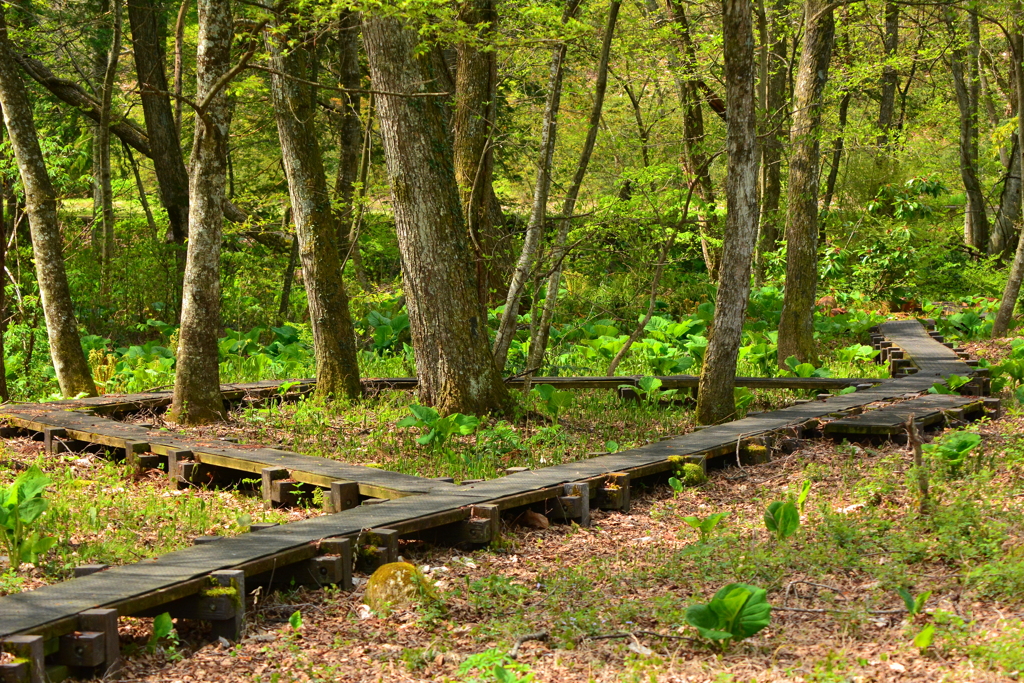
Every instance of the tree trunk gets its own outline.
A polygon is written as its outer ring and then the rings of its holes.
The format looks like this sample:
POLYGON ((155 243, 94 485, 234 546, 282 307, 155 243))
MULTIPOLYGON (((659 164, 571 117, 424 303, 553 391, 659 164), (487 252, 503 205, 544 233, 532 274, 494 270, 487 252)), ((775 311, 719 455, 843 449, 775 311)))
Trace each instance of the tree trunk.
POLYGON ((171 420, 187 424, 203 424, 226 417, 219 382, 218 339, 220 331, 220 255, 231 108, 223 88, 214 94, 214 86, 230 69, 230 50, 233 33, 232 14, 228 0, 198 0, 199 27, 198 35, 196 100, 200 102, 210 97, 202 116, 197 116, 193 148, 188 220, 189 232, 173 401, 169 413, 171 420))
POLYGON ((110 125, 113 93, 122 39, 121 0, 112 0, 111 8, 112 16, 112 34, 110 48, 106 56, 104 74, 102 82, 100 120, 97 130, 96 144, 98 153, 97 184, 101 201, 102 233, 102 262, 100 288, 101 296, 106 296, 109 292, 113 266, 114 236, 114 226, 115 220, 111 179, 110 140, 110 125))
POLYGON ((791 354, 803 362, 813 362, 816 358, 813 335, 813 318, 817 277, 818 200, 819 176, 819 142, 824 93, 834 40, 834 13, 828 0, 806 0, 804 45, 795 84, 786 234, 787 253, 785 293, 778 335, 778 355, 780 367, 791 354))
MULTIPOLYGON (((689 23, 682 0, 668 0, 678 44, 682 57, 685 74, 679 83, 683 117, 683 139, 684 159, 688 175, 698 178, 697 193, 706 205, 712 206, 716 202, 705 143, 705 130, 702 109, 704 98, 701 88, 703 82, 698 75, 698 62, 690 31, 689 23)), ((706 211, 702 231, 702 250, 711 281, 716 281, 719 264, 719 253, 708 243, 708 237, 718 238, 717 215, 712 211, 706 211)))
POLYGON ((271 91, 301 259, 316 358, 317 393, 323 396, 358 398, 361 394, 355 338, 339 257, 340 222, 333 209, 315 126, 316 88, 302 81, 313 81, 310 50, 297 30, 293 28, 267 37, 273 67, 277 73, 271 73, 271 91))
MULTIPOLYGON (((339 206, 338 241, 339 249, 344 248, 350 240, 349 228, 353 225, 353 207, 354 191, 359 175, 363 144, 363 133, 360 115, 361 105, 359 93, 338 93, 341 110, 337 125, 339 161, 335 180, 335 194, 339 206)), ((337 63, 340 86, 352 91, 360 90, 362 74, 359 61, 359 51, 360 35, 358 14, 344 9, 340 21, 341 25, 337 33, 338 55, 337 63)))
MULTIPOLYGON (((282 290, 278 314, 278 326, 279 326, 289 321, 290 303, 290 297, 293 284, 295 271, 298 265, 299 259, 299 244, 297 234, 292 240, 288 263, 285 270, 283 279, 282 290)), ((285 208, 283 222, 283 228, 287 229, 290 222, 291 212, 291 206, 285 208)))
POLYGON ((182 0, 179 9, 175 25, 174 60, 173 82, 174 86, 174 117, 175 129, 179 139, 181 134, 182 120, 183 67, 184 30, 190 0, 182 0))
POLYGON ((489 349, 487 320, 480 320, 475 274, 455 177, 446 117, 442 103, 435 97, 415 97, 416 93, 431 92, 437 76, 431 56, 418 54, 419 40, 416 30, 394 17, 364 16, 364 40, 374 89, 397 94, 377 95, 377 110, 390 183, 414 348, 421 401, 446 412, 481 414, 506 408, 510 397, 489 349))
POLYGON ((45 315, 51 357, 59 385, 64 396, 71 397, 81 394, 96 396, 96 389, 81 345, 62 254, 62 238, 58 221, 56 196, 47 171, 34 126, 33 111, 14 59, 3 10, 0 5, 0 104, 24 189, 42 308, 45 315))
MULTIPOLYGON (((1014 260, 1009 273, 1008 279, 993 326, 992 336, 996 338, 1005 336, 1009 328, 1020 292, 1022 281, 1024 277, 1024 239, 1018 239, 1014 260)), ((1024 24, 1019 20, 1009 41, 1008 40, 1013 63, 1013 75, 1016 82, 1017 110, 1019 114, 1024 113, 1024 58, 1024 24)), ((1017 148, 1021 170, 1024 171, 1024 134, 1024 115, 1018 115, 1017 148)), ((1021 2, 1015 2, 1015 13, 1019 18, 1021 11, 1021 2)), ((1020 185, 1024 192, 1024 181, 1020 185)))
POLYGON ((880 81, 880 93, 878 123, 879 133, 875 141, 878 147, 878 155, 876 159, 883 163, 887 156, 891 131, 894 120, 896 97, 899 81, 899 73, 893 65, 897 52, 899 43, 899 29, 900 7, 894 0, 886 0, 884 10, 885 26, 883 45, 885 62, 880 81))
MULTIPOLYGON (((989 239, 989 227, 985 204, 984 192, 979 179, 979 121, 980 81, 978 77, 980 42, 980 32, 977 16, 972 12, 968 12, 968 39, 967 49, 957 43, 950 52, 950 64, 960 116, 959 129, 960 172, 967 198, 964 233, 965 243, 983 252, 987 251, 989 239)), ((954 24, 956 17, 950 10, 946 15, 947 26, 955 41, 960 38, 954 24)))
MULTIPOLYGON (((188 234, 189 198, 189 177, 183 159, 178 126, 170 101, 165 66, 164 41, 160 30, 161 10, 159 0, 132 0, 126 4, 132 33, 134 57, 144 117, 151 151, 149 155, 156 160, 154 167, 158 182, 161 201, 168 214, 167 241, 183 245, 188 234)), ((180 75, 180 66, 176 53, 175 66, 176 77, 180 75)), ((176 52, 181 48, 178 42, 176 52)))
MULTIPOLYGON (((6 374, 5 349, 4 340, 7 320, 5 291, 6 279, 5 274, 8 231, 8 219, 14 217, 4 214, 5 201, 10 190, 8 181, 0 181, 0 401, 9 401, 9 395, 6 374)), ((3 129, 0 127, 0 141, 2 141, 3 129)), ((4 161, 8 161, 7 155, 3 154, 4 161)), ((13 220, 11 226, 13 231, 13 220)))
POLYGON ((758 231, 758 154, 755 82, 750 76, 755 70, 752 8, 749 0, 723 0, 724 71, 727 86, 728 128, 727 146, 728 166, 726 185, 727 212, 714 318, 698 388, 696 420, 701 424, 716 424, 735 418, 734 385, 738 352, 750 291, 751 262, 758 231))
MULTIPOLYGON (((852 94, 850 90, 844 89, 843 95, 840 101, 838 116, 838 134, 833 143, 832 158, 828 176, 827 176, 824 196, 822 204, 822 218, 824 218, 830 210, 835 190, 841 160, 845 145, 844 133, 848 117, 848 112, 852 94)), ((818 239, 825 241, 824 220, 822 220, 818 239)))
MULTIPOLYGON (((521 296, 530 275, 540 243, 544 225, 551 180, 550 173, 556 138, 558 114, 561 100, 564 58, 568 47, 563 41, 554 48, 550 65, 547 100, 542 122, 541 144, 539 149, 531 213, 521 253, 510 283, 504 309, 494 343, 495 363, 500 372, 504 370, 510 346, 516 332, 521 296)), ((568 0, 562 15, 562 24, 568 22, 574 15, 580 4, 580 0, 568 0)))
POLYGON ((1000 254, 1003 259, 1009 259, 1015 251, 1020 232, 1020 228, 1017 224, 1020 217, 1022 185, 1021 174, 1021 157, 1018 138, 1015 133, 1012 137, 1011 153, 1008 159, 1010 165, 1006 172, 1001 193, 999 208, 995 219, 990 250, 991 254, 1000 254))
POLYGON ((140 172, 139 165, 130 148, 122 143, 122 150, 129 164, 135 180, 140 203, 146 217, 148 227, 152 238, 156 240, 158 230, 140 172))
POLYGON ((485 315, 491 291, 502 286, 502 279, 491 267, 490 259, 495 243, 489 203, 493 172, 492 137, 494 126, 497 79, 497 53, 479 42, 493 40, 497 30, 498 17, 494 0, 471 0, 461 6, 460 19, 472 33, 472 38, 458 44, 454 122, 454 159, 456 180, 458 184, 470 241, 474 251, 481 315, 485 315))
POLYGON ((567 252, 566 245, 576 203, 596 142, 600 124, 606 90, 611 44, 622 0, 611 0, 597 69, 595 90, 587 134, 574 176, 564 201, 557 234, 551 252, 552 267, 547 283, 543 310, 531 338, 527 368, 530 373, 541 368, 549 339, 551 326, 559 292, 561 277, 567 252))
POLYGON ((781 181, 784 144, 782 137, 787 128, 788 114, 788 89, 787 85, 788 65, 788 30, 789 0, 776 0, 769 17, 768 83, 765 92, 765 122, 762 148, 760 224, 755 265, 755 283, 759 286, 765 282, 767 265, 765 255, 778 250, 782 223, 779 211, 782 185, 781 181))

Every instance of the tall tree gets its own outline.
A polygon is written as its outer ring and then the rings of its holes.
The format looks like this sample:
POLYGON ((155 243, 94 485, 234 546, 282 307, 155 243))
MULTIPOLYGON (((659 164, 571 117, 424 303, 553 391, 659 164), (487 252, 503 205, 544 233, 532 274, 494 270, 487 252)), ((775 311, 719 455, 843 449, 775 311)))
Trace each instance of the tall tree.
MULTIPOLYGON (((551 169, 557 134, 557 126, 561 100, 565 58, 568 47, 564 41, 560 41, 553 49, 550 63, 546 104, 541 124, 541 141, 537 156, 536 173, 530 216, 520 257, 512 276, 504 308, 494 343, 494 358, 499 371, 504 369, 510 347, 517 328, 520 303, 538 251, 545 221, 551 182, 551 169)), ((568 0, 562 12, 562 25, 568 23, 574 16, 580 4, 580 0, 568 0)))
POLYGON ((967 12, 968 32, 963 36, 956 25, 957 18, 951 9, 947 9, 946 22, 955 43, 950 52, 949 60, 959 112, 959 135, 960 169, 967 199, 964 228, 965 243, 983 252, 987 251, 989 244, 989 226, 984 193, 979 176, 979 119, 980 87, 979 68, 980 30, 978 16, 973 12, 967 12))
POLYGON ((56 195, 47 171, 34 124, 33 111, 13 55, 14 50, 8 35, 4 6, 0 4, 0 105, 24 190, 41 301, 46 321, 51 357, 61 391, 67 398, 82 394, 96 396, 96 389, 81 345, 64 263, 62 238, 58 219, 56 195))
POLYGON ((305 36, 300 33, 293 20, 267 39, 271 55, 271 91, 305 282, 316 361, 317 393, 326 396, 357 398, 361 393, 355 338, 339 255, 341 232, 328 189, 325 170, 317 135, 315 116, 317 106, 312 55, 305 36))
POLYGON ((1022 193, 1021 160, 1018 137, 1015 133, 1012 137, 1011 152, 1008 159, 1009 167, 1004 175, 1000 197, 999 207, 993 225, 989 253, 998 254, 1007 260, 1014 253, 1019 235, 1018 221, 1020 217, 1022 193))
POLYGON ((790 0, 775 0, 766 20, 767 26, 767 47, 766 62, 767 82, 764 91, 764 118, 762 140, 760 225, 755 265, 755 283, 759 285, 765 281, 767 265, 766 255, 778 249, 782 223, 779 208, 782 186, 782 169, 784 145, 783 136, 788 129, 789 112, 787 107, 789 92, 788 24, 790 0))
POLYGON ((728 165, 726 184, 727 214, 714 317, 698 389, 697 419, 700 424, 714 424, 735 418, 734 383, 738 353, 750 290, 751 263, 758 229, 758 151, 755 82, 750 76, 755 71, 752 7, 750 0, 723 0, 723 42, 725 80, 727 85, 728 129, 727 145, 728 165))
MULTIPOLYGON (((363 131, 360 117, 361 103, 358 91, 361 87, 362 73, 359 58, 360 32, 360 21, 357 12, 345 10, 341 15, 336 36, 338 77, 339 85, 347 91, 339 94, 340 108, 337 124, 339 160, 335 180, 335 191, 340 213, 338 241, 339 246, 347 245, 350 236, 348 229, 353 223, 352 218, 354 193, 359 177, 363 147, 363 131)), ((357 254, 357 248, 353 248, 353 255, 357 254)))
MULTIPOLYGON (((1001 337, 1006 335, 1016 307, 1024 277, 1024 239, 1018 239, 1016 251, 997 314, 994 320, 992 333, 993 337, 1001 337)), ((1014 4, 1014 12, 1018 18, 1012 33, 1008 38, 1008 44, 1012 58, 1013 77, 1017 99, 1017 113, 1024 112, 1024 19, 1021 12, 1021 2, 1017 0, 1014 4)), ((1024 172, 1024 117, 1018 114, 1017 141, 1017 153, 1021 156, 1020 167, 1024 172)), ((1020 186, 1024 193, 1024 181, 1020 186)))
POLYGON ((567 254, 567 240, 577 200, 596 142, 601 120, 606 90, 611 46, 622 0, 610 0, 605 30, 598 62, 594 95, 588 126, 588 130, 572 182, 565 196, 561 216, 558 220, 558 229, 551 251, 551 270, 547 280, 545 300, 539 322, 534 327, 527 362, 527 370, 531 372, 541 367, 548 342, 559 291, 564 264, 567 254))
POLYGON ((110 124, 113 102, 113 95, 122 39, 122 29, 121 4, 120 0, 111 0, 112 34, 109 50, 106 55, 101 90, 101 102, 100 119, 96 132, 97 166, 97 182, 102 210, 102 248, 101 293, 105 295, 109 291, 112 269, 115 221, 111 172, 110 143, 110 124))
POLYGON ((187 424, 201 424, 223 419, 225 415, 219 380, 218 341, 220 330, 220 253, 224 215, 227 152, 231 117, 231 109, 225 90, 230 64, 230 51, 233 34, 232 13, 229 0, 198 0, 199 31, 196 68, 198 109, 193 147, 190 191, 189 232, 176 372, 172 404, 169 413, 172 420, 187 424))
POLYGON ((364 39, 373 87, 379 91, 377 109, 390 184, 414 345, 420 399, 442 411, 478 414, 506 408, 509 394, 490 352, 487 321, 480 318, 475 273, 453 167, 453 157, 443 105, 429 88, 439 79, 433 59, 421 53, 417 31, 397 17, 364 15, 364 39))
POLYGON ((879 160, 887 159, 888 147, 895 118, 896 95, 899 85, 899 73, 894 64, 899 44, 900 5, 893 0, 886 0, 884 7, 884 24, 883 47, 885 60, 880 81, 880 94, 878 116, 878 129, 877 144, 879 148, 879 160))
POLYGON ((816 360, 813 336, 813 317, 817 279, 819 152, 824 92, 828 77, 835 32, 834 5, 828 0, 806 0, 804 44, 795 83, 786 233, 787 253, 784 301, 778 332, 778 354, 780 367, 788 356, 796 356, 802 363, 816 360))
POLYGON ((493 151, 493 133, 496 113, 497 53, 493 43, 497 30, 498 15, 495 0, 469 0, 460 7, 460 19, 466 26, 470 36, 459 43, 455 87, 454 136, 454 165, 470 241, 474 252, 481 308, 488 303, 491 289, 501 286, 501 277, 492 269, 489 257, 494 246, 492 216, 489 204, 493 196, 491 192, 494 162, 493 151))
MULTIPOLYGON (((178 128, 169 97, 163 32, 160 25, 165 21, 164 11, 160 0, 128 0, 127 9, 132 37, 135 66, 151 156, 158 161, 154 165, 161 201, 168 215, 167 241, 183 245, 188 234, 189 196, 189 177, 184 163, 178 128)), ((182 8, 188 7, 184 2, 182 8)))

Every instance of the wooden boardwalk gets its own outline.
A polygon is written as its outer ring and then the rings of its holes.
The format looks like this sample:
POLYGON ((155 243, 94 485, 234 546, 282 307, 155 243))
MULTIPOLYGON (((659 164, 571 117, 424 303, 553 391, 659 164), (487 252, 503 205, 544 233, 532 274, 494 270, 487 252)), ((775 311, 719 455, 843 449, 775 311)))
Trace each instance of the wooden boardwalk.
MULTIPOLYGON (((144 562, 116 567, 57 584, 0 598, 0 637, 31 634, 26 639, 7 642, 4 647, 41 650, 49 643, 66 640, 95 622, 95 613, 118 616, 155 614, 166 611, 178 616, 209 619, 231 638, 238 635, 244 612, 207 592, 212 585, 231 585, 244 594, 244 586, 268 582, 270 577, 347 585, 354 556, 385 561, 397 555, 397 537, 439 528, 452 541, 488 542, 504 510, 542 504, 553 517, 588 523, 590 506, 628 510, 629 481, 670 471, 677 465, 668 458, 673 455, 703 465, 712 458, 742 458, 747 443, 771 444, 780 437, 835 432, 834 424, 864 419, 873 413, 852 417, 872 404, 917 396, 949 374, 971 375, 974 369, 934 338, 916 320, 881 324, 878 332, 885 344, 898 346, 917 372, 869 386, 864 380, 855 380, 864 387, 856 392, 803 403, 708 428, 635 449, 462 486, 266 448, 254 448, 221 441, 192 442, 99 416, 159 408, 164 396, 140 395, 2 407, 0 417, 16 428, 43 433, 49 449, 58 448, 64 439, 121 449, 145 467, 167 462, 176 478, 191 464, 266 475, 270 469, 270 485, 279 477, 331 489, 337 496, 339 512, 199 545, 144 562), (391 500, 345 509, 367 497, 391 500)), ((266 382, 228 388, 237 399, 252 394, 275 395, 281 383, 266 382)), ((979 400, 956 397, 927 398, 929 411, 958 409, 979 400)))

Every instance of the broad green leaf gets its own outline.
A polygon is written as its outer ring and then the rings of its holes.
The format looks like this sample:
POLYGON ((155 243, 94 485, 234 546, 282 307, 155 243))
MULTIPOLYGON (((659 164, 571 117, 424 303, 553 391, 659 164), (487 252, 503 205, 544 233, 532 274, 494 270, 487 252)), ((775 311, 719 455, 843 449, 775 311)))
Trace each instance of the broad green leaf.
POLYGON ((790 502, 775 501, 768 506, 764 518, 766 528, 773 533, 781 540, 789 537, 795 533, 799 526, 800 521, 798 509, 790 502))
POLYGON ((733 638, 733 634, 719 629, 720 620, 719 617, 708 605, 699 604, 691 606, 686 610, 685 616, 686 622, 695 627, 702 636, 711 640, 725 640, 733 638))
POLYGON ((928 624, 917 634, 912 643, 922 651, 928 648, 932 643, 935 631, 935 624, 928 624))
POLYGON ((44 498, 35 497, 24 501, 18 507, 17 514, 22 524, 32 524, 48 507, 48 503, 44 498))
POLYGON ((289 617, 289 623, 293 630, 299 630, 302 625, 302 619, 301 612, 297 610, 289 617))

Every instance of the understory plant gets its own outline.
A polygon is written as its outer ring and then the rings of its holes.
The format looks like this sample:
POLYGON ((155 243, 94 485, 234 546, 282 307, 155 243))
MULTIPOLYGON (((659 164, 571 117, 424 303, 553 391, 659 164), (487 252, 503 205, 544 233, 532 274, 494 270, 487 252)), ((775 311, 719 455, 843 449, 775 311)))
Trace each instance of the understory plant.
POLYGON ((38 556, 50 549, 56 542, 56 537, 44 536, 33 530, 35 524, 48 507, 48 503, 42 496, 46 486, 52 481, 34 465, 16 478, 9 487, 0 487, 0 537, 7 552, 11 566, 16 570, 25 562, 35 563, 38 556))
POLYGON ((480 423, 479 417, 457 413, 441 417, 437 410, 427 406, 414 404, 409 406, 410 415, 395 424, 400 427, 427 428, 427 432, 416 439, 417 443, 440 450, 444 449, 451 436, 456 434, 463 435, 470 435, 476 430, 480 423))
POLYGON ((969 432, 955 432, 946 436, 940 441, 922 446, 923 451, 944 464, 952 477, 958 477, 971 451, 981 443, 982 439, 980 435, 969 432))
POLYGON ((742 583, 732 583, 720 589, 708 604, 690 605, 685 614, 686 621, 697 629, 701 636, 719 645, 723 651, 733 642, 753 636, 770 624, 771 607, 767 601, 766 590, 742 583))

